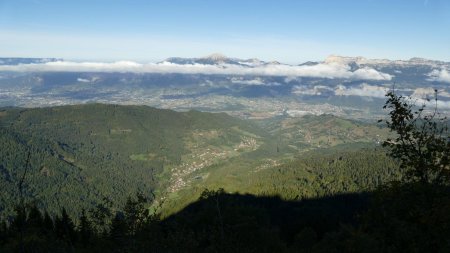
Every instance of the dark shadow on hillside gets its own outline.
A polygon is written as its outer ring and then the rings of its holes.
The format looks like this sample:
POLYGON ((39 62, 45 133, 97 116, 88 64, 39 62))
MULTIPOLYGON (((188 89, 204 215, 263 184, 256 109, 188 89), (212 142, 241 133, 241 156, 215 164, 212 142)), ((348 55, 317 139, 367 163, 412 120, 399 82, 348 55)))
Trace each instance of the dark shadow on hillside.
POLYGON ((256 249, 261 245, 270 246, 269 241, 280 244, 289 245, 295 243, 297 235, 307 233, 310 243, 322 239, 325 234, 339 230, 342 224, 356 224, 358 214, 367 210, 370 193, 362 193, 342 194, 320 198, 297 201, 285 201, 278 197, 259 197, 251 195, 228 194, 220 192, 205 192, 198 201, 189 205, 179 212, 168 217, 161 221, 161 225, 166 228, 168 233, 184 231, 194 237, 193 239, 204 243, 203 247, 223 241, 231 245, 238 245, 256 249))
POLYGON ((198 201, 160 222, 161 227, 167 236, 182 233, 182 241, 173 240, 168 242, 175 249, 188 248, 195 252, 370 252, 428 252, 431 248, 439 252, 450 252, 450 219, 448 215, 450 211, 450 188, 446 185, 419 183, 393 183, 372 192, 334 195, 327 197, 297 201, 284 201, 277 197, 258 197, 250 195, 227 194, 223 192, 205 192, 198 201), (192 245, 191 249, 185 245, 192 245))
POLYGON ((162 220, 157 216, 148 216, 147 202, 132 201, 120 211, 111 216, 107 230, 94 229, 95 219, 84 216, 75 225, 64 211, 53 220, 35 208, 29 209, 25 219, 18 213, 16 221, 7 228, 0 222, 0 252, 234 252, 431 252, 450 252, 450 217, 450 190, 449 186, 418 183, 392 183, 373 192, 335 195, 321 198, 296 201, 285 201, 277 197, 259 197, 250 195, 228 194, 221 191, 205 191, 198 201, 189 205, 182 210, 162 220))
POLYGON ((208 217, 212 217, 212 219, 204 220, 205 224, 217 222, 221 215, 224 223, 224 227, 238 227, 239 223, 233 219, 233 215, 252 217, 262 226, 267 225, 277 228, 290 234, 300 227, 308 227, 315 228, 317 232, 322 232, 329 231, 330 228, 337 228, 340 223, 353 223, 356 213, 366 210, 368 202, 368 193, 356 193, 342 194, 320 198, 308 199, 297 201, 287 201, 283 200, 279 197, 262 197, 251 195, 230 194, 218 192, 212 192, 210 195, 201 197, 198 201, 191 204, 186 207, 181 211, 165 219, 163 222, 170 222, 174 220, 182 221, 198 225, 203 218, 208 217))

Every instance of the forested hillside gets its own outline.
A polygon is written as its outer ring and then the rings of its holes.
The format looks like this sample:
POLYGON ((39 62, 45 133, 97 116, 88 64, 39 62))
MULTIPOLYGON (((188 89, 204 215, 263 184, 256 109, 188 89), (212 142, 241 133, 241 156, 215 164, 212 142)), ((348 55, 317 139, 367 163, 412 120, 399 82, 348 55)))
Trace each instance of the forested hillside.
POLYGON ((332 193, 357 192, 373 188, 380 184, 397 178, 396 167, 379 146, 376 150, 378 139, 386 135, 386 130, 373 125, 338 118, 329 115, 319 116, 308 116, 298 119, 282 118, 267 122, 252 122, 237 119, 222 113, 216 114, 193 111, 179 112, 142 106, 126 106, 93 104, 34 109, 2 108, 0 114, 1 148, 0 178, 4 191, 0 192, 2 216, 11 214, 19 195, 18 182, 24 176, 23 192, 25 198, 52 213, 71 202, 72 208, 67 212, 77 217, 83 209, 89 209, 103 203, 112 203, 116 209, 125 202, 126 198, 139 192, 156 201, 153 208, 160 208, 167 214, 175 212, 197 199, 205 188, 214 189, 223 188, 227 191, 263 195, 279 195, 285 199, 297 199, 323 196, 332 193), (368 165, 367 160, 377 161, 368 165), (332 131, 324 130, 331 126, 332 131))
POLYGON ((304 153, 298 158, 280 161, 279 164, 272 158, 257 162, 238 159, 241 163, 232 160, 229 165, 216 166, 209 169, 211 175, 204 180, 198 182, 189 188, 181 190, 171 199, 163 204, 164 213, 173 213, 197 199, 205 189, 218 189, 222 188, 231 193, 242 193, 260 196, 276 196, 289 201, 323 197, 337 194, 350 193, 357 193, 374 190, 382 184, 401 179, 401 174, 395 161, 387 156, 385 150, 381 148, 368 147, 364 145, 360 146, 354 147, 337 147, 333 149, 317 150, 304 153))
POLYGON ((170 168, 181 164, 184 156, 202 148, 239 145, 247 134, 256 139, 263 139, 266 133, 255 125, 231 117, 225 114, 212 114, 193 111, 182 113, 166 110, 161 110, 143 106, 123 106, 92 104, 84 105, 34 109, 2 109, 0 113, 0 141, 2 145, 0 152, 0 181, 2 186, 0 206, 2 214, 10 212, 18 196, 17 184, 26 172, 24 185, 25 195, 29 201, 35 201, 38 205, 51 211, 69 203, 72 205, 70 213, 77 216, 82 208, 90 208, 107 199, 118 205, 124 202, 127 196, 140 192, 151 198, 155 191, 170 178, 170 168), (201 137, 210 134, 211 138, 202 138, 199 143, 190 143, 201 137), (156 178, 162 176, 169 178, 156 178))
MULTIPOLYGON (((394 93, 389 93, 386 105, 391 111, 386 124, 393 133, 395 141, 387 137, 382 146, 377 145, 379 140, 356 134, 375 127, 329 116, 307 117, 292 123, 290 119, 282 119, 270 127, 266 123, 265 130, 252 123, 235 119, 223 114, 208 114, 196 112, 179 113, 144 107, 120 107, 109 105, 91 105, 37 109, 6 109, 1 111, 2 183, 6 190, 1 194, 3 207, 0 219, 0 250, 7 252, 140 252, 144 251, 167 252, 428 252, 431 248, 437 252, 448 252, 450 243, 448 238, 449 228, 449 160, 450 144, 447 137, 446 119, 432 114, 423 117, 394 93), (309 125, 312 130, 311 141, 330 123, 335 127, 334 136, 351 137, 344 141, 310 144, 303 149, 293 144, 292 134, 297 133, 302 136, 297 124, 309 125), (179 131, 176 138, 163 139, 174 130, 179 131)), ((384 130, 377 127, 376 135, 385 134, 384 130)))

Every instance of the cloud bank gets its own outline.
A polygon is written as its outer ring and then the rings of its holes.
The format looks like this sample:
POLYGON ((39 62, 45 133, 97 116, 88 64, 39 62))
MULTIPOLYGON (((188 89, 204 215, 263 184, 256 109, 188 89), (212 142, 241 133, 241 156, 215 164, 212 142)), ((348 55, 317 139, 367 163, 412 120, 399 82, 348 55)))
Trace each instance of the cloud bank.
POLYGON ((299 95, 310 95, 317 96, 324 95, 330 92, 334 92, 334 89, 330 87, 321 85, 316 85, 312 87, 305 86, 299 85, 293 86, 292 93, 299 95))
POLYGON ((343 85, 338 85, 334 87, 330 87, 322 85, 316 85, 312 87, 298 85, 293 87, 292 93, 299 95, 313 95, 318 96, 323 95, 330 94, 338 96, 359 96, 363 97, 384 98, 388 90, 389 89, 383 86, 370 85, 366 83, 359 84, 361 85, 347 87, 343 85))
POLYGON ((370 85, 365 83, 355 87, 348 87, 348 88, 342 85, 337 86, 335 91, 335 95, 342 96, 356 96, 369 97, 380 98, 384 98, 388 90, 388 88, 381 86, 370 85))
MULTIPOLYGON (((332 87, 321 85, 310 86, 302 85, 297 85, 292 88, 292 93, 297 95, 306 96, 319 96, 323 95, 327 96, 331 95, 338 96, 354 96, 370 98, 376 98, 385 99, 386 93, 391 89, 385 86, 370 85, 366 83, 354 86, 349 86, 339 85, 332 87)), ((436 101, 434 101, 435 91, 433 88, 418 88, 414 90, 398 90, 402 95, 409 98, 415 105, 426 105, 427 108, 434 108, 436 105, 436 101)), ((442 89, 438 91, 438 99, 437 104, 438 108, 446 110, 450 109, 450 93, 442 89)))
POLYGON ((244 75, 267 76, 311 77, 317 78, 340 79, 369 80, 391 80, 392 76, 388 74, 380 72, 371 68, 362 68, 355 71, 351 71, 350 66, 343 64, 325 63, 309 66, 277 65, 271 64, 254 67, 249 67, 229 64, 217 65, 191 64, 176 64, 168 62, 143 64, 127 61, 121 61, 109 63, 91 62, 67 62, 60 61, 40 64, 4 65, 0 65, 0 71, 33 72, 113 72, 150 73, 168 73, 191 74, 244 75))
POLYGON ((430 100, 421 98, 417 98, 411 97, 410 99, 412 103, 413 103, 418 106, 425 105, 429 110, 433 110, 435 107, 436 105, 438 109, 450 110, 450 101, 446 100, 448 101, 441 100, 435 101, 432 99, 430 100))
POLYGON ((438 70, 436 69, 434 70, 427 75, 431 78, 428 79, 431 81, 445 82, 450 83, 450 74, 448 70, 444 69, 438 70))

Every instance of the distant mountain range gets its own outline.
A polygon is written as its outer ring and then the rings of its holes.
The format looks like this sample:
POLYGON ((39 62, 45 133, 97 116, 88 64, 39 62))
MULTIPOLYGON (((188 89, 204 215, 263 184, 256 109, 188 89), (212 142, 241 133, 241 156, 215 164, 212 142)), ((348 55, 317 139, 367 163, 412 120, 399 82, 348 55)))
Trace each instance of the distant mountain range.
MULTIPOLYGON (((351 57, 331 55, 322 62, 312 61, 308 61, 300 64, 297 66, 313 66, 321 63, 330 64, 340 64, 354 66, 379 66, 377 67, 386 66, 417 66, 419 65, 435 67, 446 67, 450 66, 450 62, 431 60, 415 57, 408 60, 371 59, 363 57, 351 57)), ((288 64, 284 64, 277 61, 271 61, 269 62, 260 60, 256 58, 249 59, 229 58, 224 55, 216 53, 205 57, 195 58, 189 58, 173 57, 169 58, 159 63, 168 63, 184 65, 185 64, 221 65, 228 64, 252 67, 255 67, 267 65, 290 65, 288 64)))
POLYGON ((350 57, 331 55, 325 59, 324 63, 328 63, 349 64, 347 65, 355 64, 361 66, 367 65, 370 66, 378 65, 379 66, 394 65, 398 66, 419 65, 426 65, 434 67, 447 66, 450 64, 449 62, 430 60, 422 58, 415 57, 408 60, 400 60, 378 59, 368 59, 364 57, 350 57))
POLYGON ((418 103, 428 103, 427 99, 433 98, 437 89, 440 109, 450 112, 450 62, 413 58, 406 60, 369 59, 362 57, 330 56, 319 62, 309 61, 295 66, 274 61, 232 58, 219 54, 213 54, 207 57, 191 58, 172 57, 158 63, 140 63, 124 61, 106 63, 102 62, 76 62, 55 58, 0 58, 0 106, 24 106, 29 107, 87 103, 140 104, 179 110, 197 109, 204 111, 214 111, 225 112, 242 117, 271 117, 288 113, 292 116, 327 113, 354 118, 373 118, 380 114, 385 92, 395 86, 396 91, 401 94, 414 97, 418 103))
POLYGON ((217 54, 212 54, 208 56, 199 58, 187 58, 173 57, 169 58, 159 63, 168 63, 184 65, 185 64, 194 64, 217 65, 222 65, 226 64, 243 66, 252 67, 262 66, 271 64, 272 65, 277 65, 282 64, 276 61, 268 62, 263 61, 256 58, 248 59, 229 58, 221 54, 215 53, 217 54))
POLYGON ((57 58, 0 58, 0 65, 10 65, 29 64, 39 64, 46 63, 50 62, 63 61, 63 59, 57 58))
MULTIPOLYGON (((312 66, 323 63, 328 64, 339 64, 355 66, 379 66, 377 67, 386 66, 416 66, 445 67, 450 67, 450 62, 441 61, 415 57, 408 60, 371 59, 363 57, 352 57, 333 55, 331 55, 321 62, 315 61, 308 61, 297 65, 300 66, 312 66)), ((169 63, 183 65, 190 64, 219 65, 223 65, 227 64, 232 65, 238 65, 242 66, 255 67, 267 65, 290 65, 278 62, 280 61, 264 61, 257 58, 245 59, 235 58, 231 58, 219 53, 215 53, 204 57, 194 58, 171 57, 157 63, 169 63)), ((0 57, 0 65, 38 64, 51 62, 64 61, 62 58, 31 58, 9 57, 0 57)))

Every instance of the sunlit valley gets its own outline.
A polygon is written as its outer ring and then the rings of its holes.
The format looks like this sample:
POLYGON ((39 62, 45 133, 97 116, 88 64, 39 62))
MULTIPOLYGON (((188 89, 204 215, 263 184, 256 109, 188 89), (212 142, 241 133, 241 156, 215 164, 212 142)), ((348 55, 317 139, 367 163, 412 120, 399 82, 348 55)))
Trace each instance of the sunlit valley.
POLYGON ((117 62, 68 62, 61 59, 22 59, 6 58, 0 59, 0 75, 2 106, 36 107, 90 103, 103 103, 145 105, 182 111, 191 109, 212 112, 224 112, 240 118, 265 119, 283 115, 294 117, 310 114, 314 115, 331 114, 346 118, 363 119, 377 119, 383 115, 382 107, 386 92, 394 87, 403 94, 417 99, 419 103, 434 97, 437 88, 440 108, 446 112, 450 109, 450 92, 448 87, 450 63, 416 58, 408 60, 373 60, 360 57, 331 56, 320 62, 307 62, 296 65, 283 64, 277 61, 266 62, 255 59, 246 59, 228 58, 219 54, 214 54, 200 58, 181 58, 173 57, 157 63, 117 62))
POLYGON ((173 3, 136 1, 132 3, 112 3, 107 7, 103 1, 68 3, 43 0, 0 3, 0 252, 411 252, 450 252, 448 211, 450 204, 450 137, 448 128, 450 112, 450 56, 447 46, 450 40, 448 33, 436 40, 437 30, 449 28, 450 5, 443 1, 369 1, 357 4, 350 1, 305 1, 204 3, 199 1, 173 3), (404 18, 419 18, 411 24, 398 21, 401 33, 385 20, 375 24, 365 16, 392 19, 401 9, 404 18), (301 25, 316 17, 322 18, 308 27, 301 25), (359 32, 346 30, 350 21, 359 32), (329 16, 323 14, 324 5, 330 7, 329 16), (85 10, 90 26, 81 18, 85 10), (392 34, 392 42, 379 39, 392 34), (414 41, 407 38, 421 35, 414 41))

